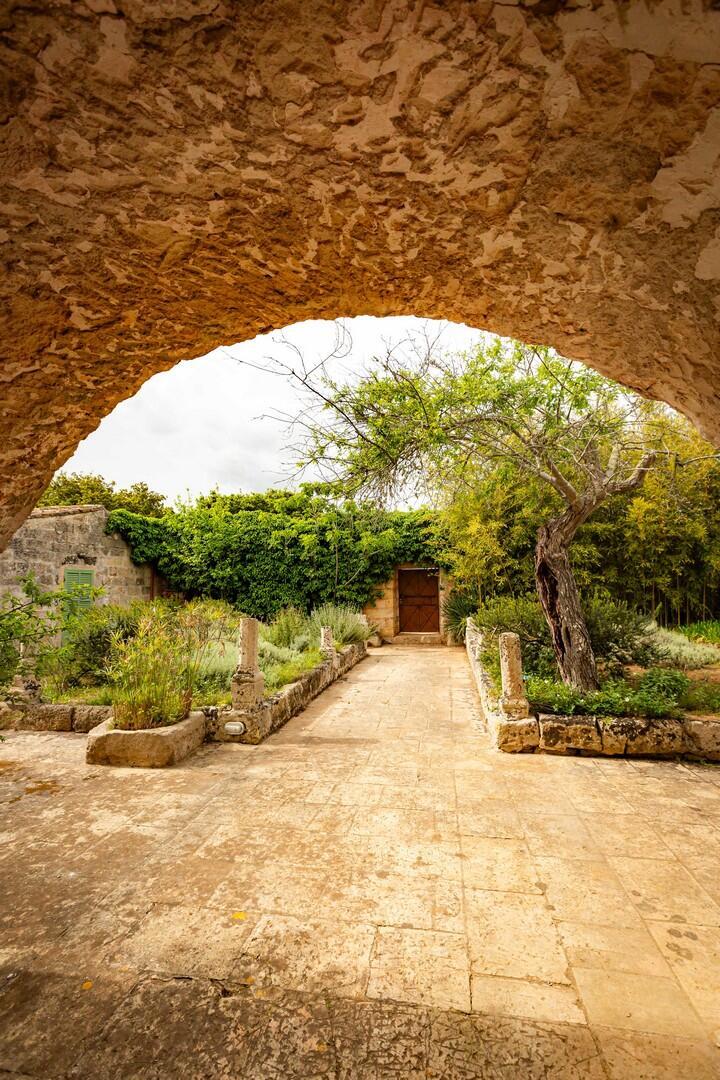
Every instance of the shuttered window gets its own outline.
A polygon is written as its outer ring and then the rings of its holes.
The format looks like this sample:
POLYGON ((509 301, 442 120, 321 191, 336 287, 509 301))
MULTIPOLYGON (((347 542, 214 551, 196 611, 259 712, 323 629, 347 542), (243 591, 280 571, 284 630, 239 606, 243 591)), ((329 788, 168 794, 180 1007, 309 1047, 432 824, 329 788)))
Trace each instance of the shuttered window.
POLYGON ((90 569, 65 568, 63 580, 64 590, 72 596, 71 603, 74 609, 84 608, 92 605, 92 599, 91 592, 94 580, 94 571, 90 569))

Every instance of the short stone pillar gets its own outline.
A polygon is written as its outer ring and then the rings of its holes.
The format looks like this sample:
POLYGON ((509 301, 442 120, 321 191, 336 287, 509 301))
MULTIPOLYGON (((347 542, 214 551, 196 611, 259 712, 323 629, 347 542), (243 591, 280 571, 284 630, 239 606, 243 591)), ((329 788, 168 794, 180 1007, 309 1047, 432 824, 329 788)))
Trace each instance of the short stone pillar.
POLYGON ((258 667, 259 622, 253 618, 243 618, 240 625, 238 665, 231 680, 232 706, 233 710, 242 709, 254 706, 263 700, 264 692, 264 678, 258 667))
POLYGON ((320 630, 320 651, 322 656, 327 659, 334 659, 336 654, 332 629, 331 627, 323 626, 320 630))
POLYGON ((529 704, 526 697, 522 671, 520 640, 516 633, 506 632, 499 635, 499 645, 502 691, 499 703, 503 714, 509 718, 526 718, 529 713, 529 704))

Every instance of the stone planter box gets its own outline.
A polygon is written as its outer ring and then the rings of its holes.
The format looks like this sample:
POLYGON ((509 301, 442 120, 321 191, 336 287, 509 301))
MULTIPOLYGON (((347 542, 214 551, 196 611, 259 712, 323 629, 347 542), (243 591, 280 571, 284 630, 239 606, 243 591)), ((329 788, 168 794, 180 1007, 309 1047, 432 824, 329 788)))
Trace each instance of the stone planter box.
POLYGON ((208 740, 222 742, 235 742, 257 745, 301 711, 317 696, 367 655, 365 642, 348 646, 337 652, 333 658, 325 661, 302 676, 299 680, 286 686, 277 694, 251 707, 235 710, 205 709, 208 740), (225 725, 229 722, 241 722, 245 728, 244 734, 235 734, 225 731, 225 725))
POLYGON ((73 731, 81 733, 87 733, 97 726, 103 721, 110 718, 112 713, 112 707, 99 705, 74 705, 73 731))
POLYGON ((132 767, 157 768, 175 765, 199 748, 205 737, 205 718, 202 712, 192 712, 188 718, 170 726, 130 731, 112 728, 112 719, 106 719, 88 733, 86 761, 92 764, 132 767))

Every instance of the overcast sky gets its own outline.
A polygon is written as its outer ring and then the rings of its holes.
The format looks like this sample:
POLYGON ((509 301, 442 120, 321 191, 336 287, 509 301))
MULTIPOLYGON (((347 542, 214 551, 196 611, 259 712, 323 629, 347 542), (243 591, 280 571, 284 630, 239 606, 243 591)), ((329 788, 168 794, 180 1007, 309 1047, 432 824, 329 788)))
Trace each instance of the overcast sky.
MULTIPOLYGON (((258 491, 291 484, 294 468, 288 445, 292 438, 285 424, 273 414, 297 415, 302 399, 291 381, 250 366, 267 364, 267 357, 290 359, 290 353, 277 332, 216 350, 206 356, 185 361, 147 381, 135 396, 121 403, 80 446, 62 470, 68 472, 98 473, 124 487, 141 480, 172 500, 218 489, 223 492, 258 491)), ((460 324, 434 323, 409 317, 383 318, 361 317, 343 321, 352 337, 352 354, 339 365, 360 368, 371 355, 384 352, 384 342, 396 342, 425 327, 434 333, 442 329, 441 345, 448 351, 464 351, 481 337, 481 332, 460 324)), ((332 321, 309 321, 285 327, 281 335, 299 347, 308 363, 331 353, 337 330, 332 321)))

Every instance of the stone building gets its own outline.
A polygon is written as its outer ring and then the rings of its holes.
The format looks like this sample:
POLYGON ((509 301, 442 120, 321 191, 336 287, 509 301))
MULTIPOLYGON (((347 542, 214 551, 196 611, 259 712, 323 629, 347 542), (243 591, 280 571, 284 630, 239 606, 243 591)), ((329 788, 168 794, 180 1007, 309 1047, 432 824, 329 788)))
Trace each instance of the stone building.
POLYGON ((109 512, 101 505, 43 507, 35 510, 15 534, 7 548, 0 555, 0 593, 18 590, 18 579, 31 572, 41 587, 49 591, 64 587, 87 586, 104 590, 96 602, 126 605, 135 599, 150 600, 164 591, 164 582, 151 565, 137 565, 132 561, 128 545, 119 535, 105 532, 109 512))
POLYGON ((442 569, 409 565, 399 565, 395 570, 392 577, 385 584, 379 597, 363 609, 369 621, 377 626, 380 635, 385 641, 439 643, 447 642, 448 638, 442 602, 450 586, 449 576, 442 569))

